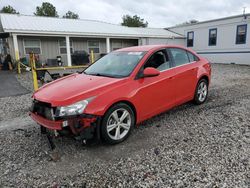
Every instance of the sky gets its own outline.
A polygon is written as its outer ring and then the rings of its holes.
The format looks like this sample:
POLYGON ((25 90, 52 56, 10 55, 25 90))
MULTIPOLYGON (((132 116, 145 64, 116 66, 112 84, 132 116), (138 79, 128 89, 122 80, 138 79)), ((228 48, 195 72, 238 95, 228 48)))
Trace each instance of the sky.
POLYGON ((148 27, 161 28, 172 26, 194 19, 201 21, 236 15, 243 13, 243 7, 246 7, 246 13, 250 13, 250 0, 0 0, 0 8, 7 5, 12 5, 19 13, 32 16, 36 9, 36 6, 40 6, 44 2, 50 2, 55 6, 59 16, 63 16, 68 10, 72 11, 78 14, 81 19, 99 20, 115 24, 120 24, 122 21, 122 16, 127 14, 132 15, 137 15, 139 16, 149 23, 148 27))

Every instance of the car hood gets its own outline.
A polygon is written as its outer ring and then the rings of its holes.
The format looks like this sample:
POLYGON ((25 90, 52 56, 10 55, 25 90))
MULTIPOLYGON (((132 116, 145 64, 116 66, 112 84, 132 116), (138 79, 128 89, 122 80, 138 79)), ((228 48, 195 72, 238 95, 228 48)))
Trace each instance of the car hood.
POLYGON ((105 77, 99 76, 95 76, 83 74, 73 74, 54 81, 43 86, 33 94, 34 99, 44 102, 50 103, 54 106, 62 106, 69 105, 74 103, 91 97, 95 97, 108 90, 112 89, 118 85, 125 81, 125 79, 105 77))

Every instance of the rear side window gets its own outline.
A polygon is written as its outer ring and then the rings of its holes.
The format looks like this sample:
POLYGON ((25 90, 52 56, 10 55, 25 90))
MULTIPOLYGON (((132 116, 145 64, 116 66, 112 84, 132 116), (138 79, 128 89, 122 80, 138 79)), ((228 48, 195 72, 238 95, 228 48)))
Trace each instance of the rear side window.
POLYGON ((198 58, 194 55, 191 53, 187 51, 188 57, 190 62, 198 61, 198 58))
POLYGON ((177 48, 171 48, 169 49, 175 63, 175 66, 179 66, 181 65, 188 64, 190 62, 186 50, 181 49, 177 48))

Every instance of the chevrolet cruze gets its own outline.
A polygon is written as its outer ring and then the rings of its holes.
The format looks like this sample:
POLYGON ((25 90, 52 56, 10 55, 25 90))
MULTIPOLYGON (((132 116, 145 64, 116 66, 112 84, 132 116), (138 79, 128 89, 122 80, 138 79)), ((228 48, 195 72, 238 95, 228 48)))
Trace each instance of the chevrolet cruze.
POLYGON ((135 125, 149 118, 186 102, 193 101, 197 104, 201 104, 206 101, 208 94, 208 87, 210 83, 211 69, 211 65, 205 58, 201 57, 191 50, 180 46, 164 45, 150 45, 146 46, 139 46, 120 49, 110 53, 98 60, 82 72, 73 74, 54 81, 43 86, 33 94, 33 103, 31 109, 30 115, 41 127, 42 132, 49 130, 59 133, 66 131, 78 138, 86 140, 96 137, 105 141, 111 144, 120 143, 126 139, 135 125))

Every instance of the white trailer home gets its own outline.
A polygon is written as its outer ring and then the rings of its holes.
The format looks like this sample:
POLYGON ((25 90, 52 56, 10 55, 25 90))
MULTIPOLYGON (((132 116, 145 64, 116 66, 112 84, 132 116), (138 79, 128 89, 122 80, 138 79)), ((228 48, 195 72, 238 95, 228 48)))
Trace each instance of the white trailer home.
POLYGON ((186 36, 186 46, 193 49, 199 54, 200 54, 208 59, 212 62, 219 63, 227 63, 246 64, 250 65, 250 14, 243 15, 234 16, 218 19, 205 21, 192 24, 176 26, 167 28, 167 30, 175 32, 186 36))

